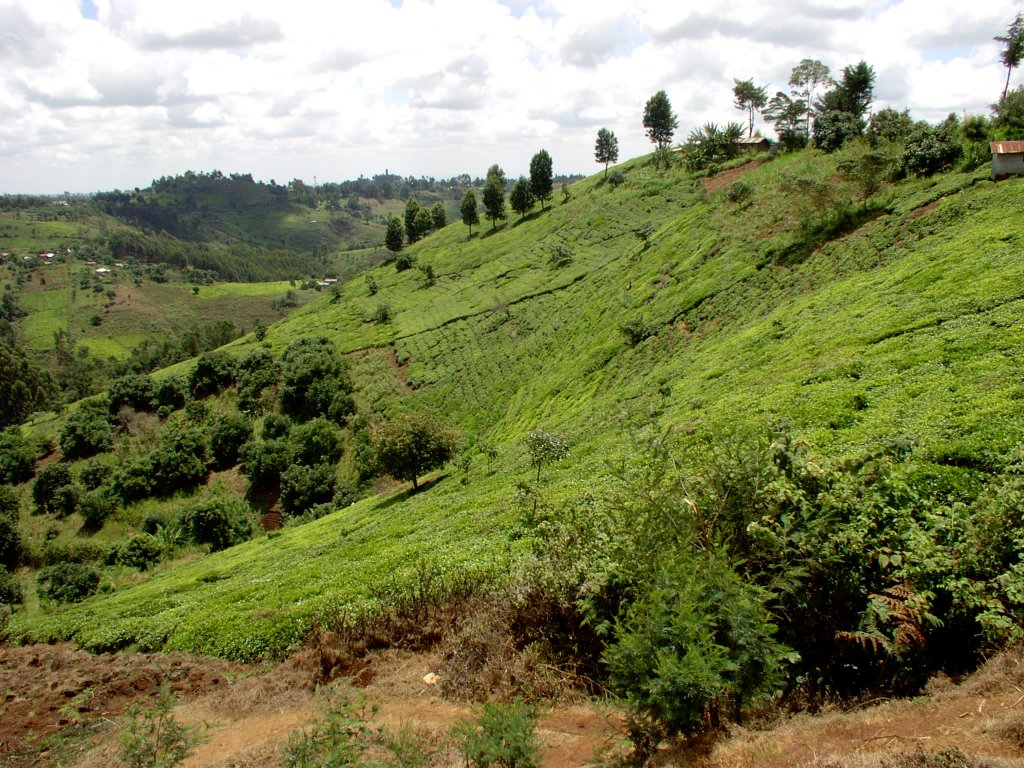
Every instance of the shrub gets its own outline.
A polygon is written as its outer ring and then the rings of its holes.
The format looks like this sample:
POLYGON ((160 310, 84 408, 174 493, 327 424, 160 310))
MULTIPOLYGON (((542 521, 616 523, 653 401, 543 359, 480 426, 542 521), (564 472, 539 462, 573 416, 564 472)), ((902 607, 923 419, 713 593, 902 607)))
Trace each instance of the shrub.
POLYGON ((763 604, 763 595, 715 556, 693 556, 661 569, 615 625, 614 642, 604 653, 612 688, 626 699, 632 712, 634 740, 638 749, 647 750, 665 736, 695 733, 701 729, 708 712, 738 715, 757 693, 770 691, 779 678, 785 649, 772 639, 775 629, 763 604))
POLYGON ((113 443, 113 429, 108 419, 107 407, 102 401, 85 401, 68 415, 59 435, 59 444, 66 458, 70 460, 89 457, 97 453, 109 450, 113 443))
POLYGON ((342 456, 342 444, 340 435, 336 426, 325 418, 318 417, 304 424, 298 426, 292 431, 290 441, 292 446, 291 459, 293 463, 306 465, 325 464, 335 465, 342 456))
POLYGON ((622 324, 619 328, 620 333, 626 338, 631 347, 635 347, 646 339, 654 335, 656 331, 652 326, 639 319, 633 319, 622 324))
POLYGON ((79 508, 80 495, 80 491, 78 487, 72 483, 59 488, 54 492, 53 501, 50 511, 61 518, 65 518, 77 512, 79 508))
POLYGON ((120 748, 120 761, 129 768, 169 768, 181 764, 201 739, 198 726, 180 724, 171 713, 174 702, 174 698, 166 684, 161 687, 156 705, 153 709, 142 710, 135 704, 126 711, 129 721, 119 738, 120 748))
POLYGON ((35 452, 30 441, 24 437, 18 427, 11 427, 0 432, 0 482, 5 483, 18 484, 31 478, 35 463, 35 452))
POLYGON ((381 470, 400 480, 412 480, 414 490, 418 490, 418 475, 444 465, 458 449, 460 438, 458 434, 425 414, 419 413, 409 413, 394 420, 382 422, 376 426, 372 436, 374 464, 381 470))
POLYGON ((369 319, 369 322, 377 324, 387 324, 392 321, 393 313, 390 303, 385 302, 379 302, 369 319))
POLYGON ((24 598, 23 592, 20 584, 16 577, 15 577, 4 568, 0 568, 0 604, 9 606, 22 603, 24 598))
POLYGON ((237 464, 241 447, 252 435, 252 425, 248 418, 238 413, 218 415, 209 429, 210 453, 214 469, 226 469, 237 464))
POLYGON ((284 439, 273 439, 260 442, 251 441, 242 446, 240 451, 241 465, 241 470, 249 479, 252 486, 258 489, 269 489, 279 484, 281 475, 289 463, 291 447, 288 441, 284 439))
POLYGON ((64 463, 53 463, 39 470, 32 488, 32 499, 39 514, 47 514, 54 511, 54 505, 57 490, 72 483, 72 477, 68 465, 64 463))
POLYGON ((625 182, 625 174, 620 170, 613 170, 608 176, 608 183, 614 188, 616 188, 625 182))
POLYGON ((187 393, 187 384, 181 377, 169 377, 154 384, 152 402, 159 409, 176 410, 184 407, 187 393))
POLYGON ((292 422, 288 417, 281 414, 273 412, 265 415, 261 432, 261 438, 264 440, 270 440, 287 437, 292 427, 292 422))
POLYGON ((396 257, 395 262, 396 271, 399 272, 405 271, 412 268, 415 264, 415 259, 408 254, 403 252, 396 257))
POLYGON ((19 531, 20 506, 17 492, 11 487, 7 485, 0 485, 0 565, 8 569, 12 569, 16 567, 21 559, 22 547, 19 531))
POLYGON ((280 502, 282 511, 287 515, 296 516, 301 515, 315 505, 332 502, 336 488, 335 468, 331 465, 319 464, 314 466, 297 465, 287 468, 281 475, 281 489, 280 502))
POLYGON ((252 351, 240 360, 238 368, 238 407, 240 411, 250 414, 255 414, 261 411, 264 404, 263 395, 264 391, 276 385, 280 374, 280 367, 268 350, 261 348, 252 351))
POLYGON ((531 464, 537 469, 537 481, 540 481, 542 467, 546 464, 563 459, 569 453, 569 443, 560 436, 541 430, 533 430, 526 436, 525 441, 531 464))
POLYGON ((180 490, 192 490, 204 481, 208 474, 207 464, 208 454, 205 435, 199 427, 173 426, 164 429, 161 435, 160 446, 153 456, 153 476, 154 488, 164 495, 169 495, 180 490))
POLYGON ((118 507, 117 498, 112 490, 104 487, 89 491, 81 495, 78 504, 78 511, 82 518, 87 529, 95 531, 100 529, 108 518, 117 512, 118 507))
POLYGON ((60 563, 43 568, 39 571, 36 578, 38 594, 40 598, 60 603, 79 602, 96 593, 99 589, 100 575, 96 568, 78 563, 60 563))
POLYGON ((287 742, 281 749, 281 768, 305 768, 309 766, 353 766, 364 765, 363 755, 371 740, 371 732, 368 722, 368 712, 363 699, 351 696, 348 692, 335 688, 324 692, 326 700, 322 717, 313 720, 305 727, 289 735, 287 742))
POLYGON ((738 204, 749 202, 753 198, 754 188, 750 183, 740 180, 732 184, 726 188, 725 193, 726 199, 733 203, 738 204))
POLYGON ((453 726, 452 734, 467 762, 475 768, 489 768, 494 765, 503 768, 537 768, 539 764, 539 749, 535 737, 538 715, 533 708, 517 699, 510 704, 495 702, 484 702, 475 720, 462 719, 453 726))
POLYGON ((826 152, 833 152, 839 150, 849 141, 859 136, 863 133, 865 126, 863 119, 851 113, 835 111, 827 111, 819 114, 815 119, 813 125, 814 145, 826 152))
POLYGON ((153 380, 146 374, 134 374, 120 377, 111 382, 107 393, 109 414, 116 415, 123 407, 128 407, 138 411, 147 411, 154 408, 154 402, 155 388, 153 380))
POLYGON ((905 173, 926 177, 953 167, 963 154, 963 146, 956 117, 951 115, 947 120, 934 128, 923 122, 918 124, 906 140, 901 161, 905 173))
POLYGON ((113 492, 125 505, 152 496, 155 488, 154 459, 149 455, 142 455, 129 458, 115 470, 111 478, 111 488, 113 492))
POLYGON ((109 464, 102 463, 99 461, 93 460, 84 463, 79 472, 78 477, 78 482, 85 490, 89 491, 94 490, 104 484, 112 475, 114 471, 114 467, 109 464))
POLYGON ((189 388, 195 398, 201 398, 217 393, 235 382, 236 366, 234 358, 224 352, 210 352, 200 355, 190 377, 189 388))
POLYGON ((339 389, 332 397, 328 411, 328 415, 332 421, 340 426, 345 426, 356 412, 356 404, 350 393, 339 389))
POLYGON ((282 380, 280 392, 281 412, 300 420, 305 420, 328 413, 332 400, 338 390, 351 391, 352 385, 348 378, 345 366, 331 341, 322 336, 298 339, 289 345, 282 356, 282 380))
POLYGON ((116 564, 145 571, 152 565, 159 562, 163 554, 163 548, 154 536, 146 533, 142 533, 111 549, 107 557, 109 564, 116 564))
POLYGON ((199 545, 208 545, 211 551, 219 551, 250 538, 253 530, 250 509, 243 501, 234 497, 216 496, 202 500, 187 510, 178 521, 184 536, 192 542, 199 545))

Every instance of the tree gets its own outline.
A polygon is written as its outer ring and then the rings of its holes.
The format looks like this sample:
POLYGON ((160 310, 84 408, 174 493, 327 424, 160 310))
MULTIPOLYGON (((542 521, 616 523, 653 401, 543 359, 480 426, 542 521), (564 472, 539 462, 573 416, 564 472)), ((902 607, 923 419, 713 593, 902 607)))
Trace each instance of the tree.
POLYGON ((377 424, 372 437, 372 448, 376 467, 399 480, 412 480, 414 492, 418 490, 418 475, 442 466, 456 453, 460 441, 456 433, 427 415, 420 413, 410 413, 393 420, 384 421, 377 424))
POLYGON ((104 401, 90 400, 82 403, 70 413, 60 431, 58 441, 65 458, 69 460, 85 458, 110 449, 113 443, 113 430, 107 419, 107 406, 104 401))
POLYGON ((567 442, 559 436, 540 430, 533 430, 526 436, 525 441, 530 458, 531 464, 537 468, 537 481, 540 481, 542 468, 545 464, 560 460, 568 454, 569 446, 567 442))
POLYGON ((807 126, 805 119, 807 112, 806 102, 801 98, 795 99, 779 90, 768 102, 762 113, 765 120, 774 125, 780 144, 784 150, 802 149, 806 145, 808 138, 807 126))
POLYGON ((441 229, 447 225, 447 218, 445 208, 443 203, 438 202, 432 207, 431 212, 432 223, 435 230, 441 229))
POLYGON ((1008 92, 1011 74, 1013 69, 1021 64, 1024 59, 1024 15, 1018 14, 1008 28, 1006 36, 995 36, 995 40, 1004 44, 1004 48, 1000 53, 1000 61, 1007 69, 1007 77, 1001 99, 1005 99, 1008 92))
POLYGON ((993 126, 996 130, 995 137, 1002 140, 1015 140, 1024 139, 1024 88, 1017 88, 1008 92, 1006 96, 993 106, 994 113, 993 126))
POLYGON ((862 60, 858 64, 844 67, 842 80, 831 90, 825 94, 818 104, 819 114, 815 119, 813 128, 815 145, 828 152, 834 151, 840 148, 849 140, 863 134, 866 124, 863 118, 873 100, 874 69, 862 60))
POLYGON ((477 207, 477 201, 476 196, 473 190, 467 190, 463 198, 460 208, 460 212, 462 221, 469 229, 470 237, 472 234, 472 227, 479 224, 480 219, 477 207))
POLYGON ((483 202, 487 217, 492 221, 492 229, 496 227, 497 221, 507 219, 505 208, 505 195, 506 179, 503 171, 496 163, 488 170, 483 191, 483 202))
POLYGON ((679 126, 676 116, 672 111, 670 102, 664 90, 660 90, 646 102, 643 118, 643 124, 648 138, 660 150, 667 149, 672 140, 675 129, 679 126))
POLYGON ((432 214, 427 208, 419 208, 416 214, 413 224, 416 236, 416 240, 422 239, 433 229, 434 221, 432 214))
POLYGON ((614 132, 602 127, 598 132, 595 147, 595 160, 599 163, 603 163, 605 167, 604 174, 606 178, 609 164, 617 162, 619 154, 618 149, 618 141, 614 132))
POLYGON ((396 216, 392 215, 387 221, 387 225, 385 239, 385 247, 392 252, 393 258, 397 256, 398 252, 402 250, 404 243, 404 234, 402 221, 396 216))
POLYGON ((524 177, 520 176, 513 188, 510 194, 510 203, 513 211, 519 214, 524 219, 527 212, 533 208, 535 201, 530 182, 524 177))
POLYGON ((418 200, 412 195, 407 201, 404 213, 404 223, 407 240, 411 244, 417 241, 422 236, 417 226, 416 219, 421 210, 418 200))
POLYGON ((551 156, 546 150, 542 149, 531 158, 529 184, 533 197, 540 201, 543 208, 547 200, 551 197, 553 186, 553 164, 551 156))
POLYGON ((833 85, 835 81, 831 78, 829 67, 819 60, 803 59, 792 71, 788 83, 791 87, 795 89, 794 93, 799 96, 804 106, 805 137, 810 135, 811 123, 815 108, 815 92, 820 87, 827 87, 833 85))
POLYGON ((767 103, 767 96, 766 89, 755 85, 752 79, 741 81, 734 79, 735 84, 733 90, 735 108, 748 113, 748 136, 753 136, 753 125, 755 113, 763 109, 767 103))

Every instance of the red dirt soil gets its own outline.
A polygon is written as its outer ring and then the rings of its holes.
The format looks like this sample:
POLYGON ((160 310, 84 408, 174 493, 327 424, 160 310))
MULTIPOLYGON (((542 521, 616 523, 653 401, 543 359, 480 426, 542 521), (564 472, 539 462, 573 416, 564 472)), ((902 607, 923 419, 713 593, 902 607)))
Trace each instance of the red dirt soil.
MULTIPOLYGON (((206 737, 184 764, 188 768, 268 768, 279 764, 281 744, 320 711, 313 678, 317 672, 310 653, 301 653, 285 662, 255 666, 179 654, 88 654, 68 644, 0 649, 0 682, 4 697, 0 730, 0 766, 7 768, 105 768, 116 764, 124 710, 134 702, 147 706, 166 682, 180 701, 173 714, 181 721, 203 726, 206 737)), ((699 743, 664 748, 651 760, 654 766, 802 768, 875 768, 894 755, 922 750, 931 753, 956 747, 981 760, 976 764, 996 767, 1024 766, 1024 649, 1015 647, 960 685, 934 680, 927 698, 891 701, 852 711, 789 717, 760 729, 735 728, 699 743)), ((380 705, 373 724, 393 729, 409 722, 432 751, 431 767, 463 766, 464 762, 446 737, 455 721, 473 714, 474 706, 447 700, 424 677, 439 667, 438 655, 390 650, 371 654, 364 666, 372 669, 362 690, 369 701, 380 705)), ((550 704, 543 712, 537 734, 544 768, 578 768, 623 753, 623 719, 612 708, 583 701, 550 704)))

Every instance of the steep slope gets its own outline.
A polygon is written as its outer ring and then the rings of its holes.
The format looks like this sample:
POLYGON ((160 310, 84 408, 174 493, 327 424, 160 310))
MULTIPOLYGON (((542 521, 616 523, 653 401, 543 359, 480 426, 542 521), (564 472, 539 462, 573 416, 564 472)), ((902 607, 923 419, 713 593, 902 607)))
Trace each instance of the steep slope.
MULTIPOLYGON (((753 193, 747 203, 730 203, 726 191, 707 194, 701 180, 636 161, 625 166, 626 183, 615 189, 598 177, 573 185, 571 200, 469 238, 463 225, 452 225, 409 249, 420 265, 433 267, 433 284, 418 270, 375 269, 376 293, 361 278, 345 286, 337 300, 320 299, 272 327, 266 338, 276 352, 301 335, 325 333, 350 356, 361 412, 390 415, 413 408, 431 411, 465 431, 474 463, 465 483, 445 474, 425 493, 371 498, 320 520, 149 577, 136 585, 42 617, 14 616, 14 636, 39 639, 72 638, 91 648, 166 647, 244 658, 280 653, 303 638, 314 622, 373 607, 379 585, 412 577, 417 561, 430 560, 444 572, 470 568, 492 572, 506 569, 526 544, 517 539, 516 484, 530 472, 522 437, 536 427, 564 433, 573 445, 568 460, 545 470, 543 494, 548 505, 600 496, 608 483, 608 461, 631 456, 630 428, 654 422, 674 432, 683 452, 699 438, 782 422, 816 451, 835 456, 862 456, 893 441, 905 441, 954 494, 985 482, 986 472, 1024 438, 1019 362, 1024 338, 1021 316, 1020 182, 986 183, 982 173, 903 183, 885 201, 855 202, 856 190, 836 175, 836 158, 803 153, 752 168, 742 177, 753 193), (819 205, 798 193, 800 178, 832 185, 832 201, 819 205), (473 446, 479 440, 498 447, 493 473, 473 446), (381 302, 391 309, 391 323, 368 322, 381 302)), ((228 347, 240 351, 256 344, 250 336, 228 347)))

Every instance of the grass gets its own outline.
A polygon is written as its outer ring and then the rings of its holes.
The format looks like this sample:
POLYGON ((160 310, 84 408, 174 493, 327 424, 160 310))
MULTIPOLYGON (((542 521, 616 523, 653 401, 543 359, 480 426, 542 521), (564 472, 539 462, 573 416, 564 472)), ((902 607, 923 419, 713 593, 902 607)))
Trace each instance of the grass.
MULTIPOLYGON (((452 224, 408 249, 419 265, 431 264, 437 280, 429 287, 421 271, 375 266, 376 296, 361 277, 342 286, 339 301, 323 295, 269 328, 265 341, 277 352, 304 334, 324 333, 349 356, 360 411, 374 416, 416 409, 434 412, 462 430, 474 459, 468 484, 446 475, 421 494, 370 498, 319 521, 166 570, 136 584, 53 613, 18 612, 11 623, 16 638, 70 638, 96 650, 135 644, 246 658, 279 653, 301 640, 314 622, 341 611, 361 611, 372 605, 374 585, 410 572, 417 559, 432 558, 447 568, 504 567, 517 556, 515 484, 531 475, 521 438, 536 427, 565 434, 573 447, 567 460, 545 470, 544 501, 554 507, 601 496, 610 485, 608 462, 631 456, 630 426, 654 422, 672 431, 679 453, 691 453, 696 437, 785 423, 817 453, 838 457, 861 455, 894 440, 910 440, 920 462, 985 478, 985 470, 1024 439, 1024 395, 1018 363, 1024 353, 1024 304, 1017 232, 1022 181, 988 184, 982 172, 906 182, 865 203, 834 174, 837 159, 805 151, 754 167, 743 178, 755 189, 750 205, 736 206, 681 171, 657 171, 641 159, 622 165, 627 181, 615 190, 598 176, 572 185, 572 199, 495 229, 452 224), (790 192, 795 176, 830 181, 841 210, 873 212, 818 244, 822 223, 836 211, 814 209, 790 192), (635 319, 652 331, 633 346, 619 328, 635 319), (474 446, 479 440, 499 447, 492 475, 474 446), (393 307, 392 323, 366 321, 381 300, 393 307), (555 245, 571 252, 569 264, 551 265, 555 245), (646 223, 653 229, 645 244, 632 231, 646 223)), ((250 335, 229 345, 239 353, 256 344, 250 335)))

